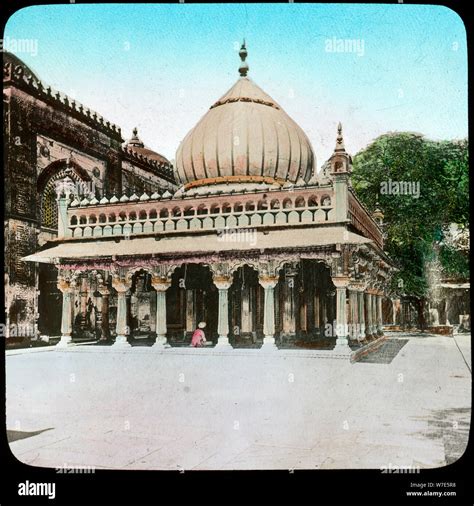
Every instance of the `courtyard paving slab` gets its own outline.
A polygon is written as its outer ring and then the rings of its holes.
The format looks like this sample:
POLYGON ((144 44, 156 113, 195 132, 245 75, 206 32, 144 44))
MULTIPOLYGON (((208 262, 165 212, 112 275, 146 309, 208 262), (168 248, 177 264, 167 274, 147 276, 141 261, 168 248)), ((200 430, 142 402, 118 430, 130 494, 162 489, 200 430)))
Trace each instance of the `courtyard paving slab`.
POLYGON ((260 353, 256 350, 241 350, 235 355, 148 353, 144 347, 140 353, 103 353, 82 351, 19 354, 7 355, 7 427, 12 433, 11 449, 16 458, 30 465, 49 467, 82 466, 116 469, 204 470, 213 469, 330 469, 379 468, 387 465, 430 467, 444 466, 462 456, 469 435, 471 374, 465 358, 470 355, 470 336, 458 337, 394 333, 386 343, 368 357, 352 364, 347 360, 329 360, 296 353, 260 353))

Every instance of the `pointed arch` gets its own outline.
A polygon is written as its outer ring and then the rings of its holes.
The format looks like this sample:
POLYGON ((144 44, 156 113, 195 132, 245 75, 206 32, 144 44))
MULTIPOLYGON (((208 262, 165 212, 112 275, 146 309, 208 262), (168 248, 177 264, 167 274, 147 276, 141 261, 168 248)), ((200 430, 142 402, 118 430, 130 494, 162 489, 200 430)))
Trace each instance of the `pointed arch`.
POLYGON ((63 160, 57 160, 48 165, 41 173, 37 181, 38 203, 40 211, 40 222, 43 227, 53 229, 57 229, 58 221, 56 182, 68 177, 76 183, 90 183, 91 179, 86 170, 84 169, 73 160, 61 159, 63 160))

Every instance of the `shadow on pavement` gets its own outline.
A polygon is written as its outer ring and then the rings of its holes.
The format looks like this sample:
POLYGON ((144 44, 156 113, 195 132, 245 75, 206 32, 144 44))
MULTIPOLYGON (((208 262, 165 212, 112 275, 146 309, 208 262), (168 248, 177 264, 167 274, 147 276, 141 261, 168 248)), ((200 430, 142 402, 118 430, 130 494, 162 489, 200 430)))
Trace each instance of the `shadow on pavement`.
POLYGON ((447 409, 433 410, 427 415, 423 417, 418 417, 415 419, 425 421, 428 425, 428 429, 422 434, 427 438, 433 440, 442 440, 445 454, 446 465, 452 464, 462 456, 467 446, 469 437, 471 408, 451 408, 447 409))
POLYGON ((7 438, 8 442, 14 442, 14 441, 23 439, 35 436, 49 430, 51 430, 54 428, 46 428, 48 429, 44 429, 36 431, 30 432, 14 430, 8 430, 7 428, 7 438))

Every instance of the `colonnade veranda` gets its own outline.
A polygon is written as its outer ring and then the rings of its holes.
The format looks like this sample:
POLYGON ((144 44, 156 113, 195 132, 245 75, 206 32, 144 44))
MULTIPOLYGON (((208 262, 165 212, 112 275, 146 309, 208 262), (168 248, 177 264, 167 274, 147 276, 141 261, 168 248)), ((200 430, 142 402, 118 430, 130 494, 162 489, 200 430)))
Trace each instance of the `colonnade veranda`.
MULTIPOLYGON (((181 267, 184 263, 155 264, 151 261, 128 267, 112 265, 101 268, 79 265, 58 265, 58 287, 62 294, 62 311, 60 348, 73 345, 72 336, 74 312, 74 297, 81 289, 81 279, 86 274, 95 276, 97 289, 101 296, 98 310, 104 332, 108 333, 109 296, 115 289, 117 300, 117 308, 114 347, 129 347, 127 318, 130 292, 134 275, 141 270, 151 274, 151 285, 156 292, 155 348, 161 349, 168 346, 167 303, 167 292, 172 284, 172 275, 176 268, 181 267)), ((275 296, 275 289, 281 278, 281 273, 290 272, 289 279, 291 279, 291 265, 298 267, 298 262, 289 262, 288 257, 283 255, 280 259, 213 262, 203 264, 211 270, 213 283, 218 291, 217 320, 217 347, 231 347, 229 340, 229 323, 230 319, 229 290, 234 282, 234 274, 239 267, 249 266, 257 273, 259 285, 263 288, 263 348, 276 348, 275 337, 276 332, 275 321, 276 304, 282 301, 280 334, 292 335, 296 334, 294 290, 280 289, 278 302, 275 296)), ((332 334, 335 338, 335 351, 350 352, 349 340, 366 341, 383 335, 382 308, 384 278, 380 280, 367 270, 365 278, 342 272, 330 261, 327 265, 335 307, 333 307, 334 321, 328 322, 332 327, 332 334)), ((242 289, 240 302, 242 310, 242 327, 250 328, 252 324, 249 318, 249 292, 242 289)), ((315 310, 313 316, 322 322, 322 317, 315 310)))

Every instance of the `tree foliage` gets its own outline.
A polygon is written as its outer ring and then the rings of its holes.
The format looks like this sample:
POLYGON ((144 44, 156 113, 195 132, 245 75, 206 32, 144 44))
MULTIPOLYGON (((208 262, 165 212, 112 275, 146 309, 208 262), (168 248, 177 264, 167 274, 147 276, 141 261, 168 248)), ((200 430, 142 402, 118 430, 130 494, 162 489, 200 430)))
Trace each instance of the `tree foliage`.
POLYGON ((469 276, 468 254, 443 241, 450 224, 455 223, 463 229, 469 228, 468 140, 438 142, 426 139, 420 134, 403 132, 383 134, 354 157, 352 183, 362 201, 373 211, 377 205, 383 210, 386 239, 386 251, 400 268, 393 281, 395 291, 408 296, 423 297, 427 295, 426 263, 437 256, 445 275, 464 277, 469 276), (419 188, 419 197, 414 190, 409 194, 384 193, 390 181, 394 183, 409 183, 412 190, 419 188))

